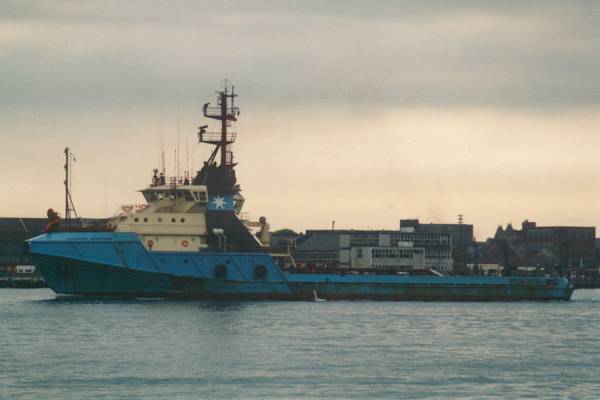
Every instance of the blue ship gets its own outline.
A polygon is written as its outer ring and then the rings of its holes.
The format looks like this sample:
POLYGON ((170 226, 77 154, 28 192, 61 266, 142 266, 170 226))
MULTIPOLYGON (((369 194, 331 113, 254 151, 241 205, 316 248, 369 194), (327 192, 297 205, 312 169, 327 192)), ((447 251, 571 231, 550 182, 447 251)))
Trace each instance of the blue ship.
MULTIPOLYGON (((122 207, 122 212, 99 226, 74 226, 66 219, 61 221, 51 209, 46 233, 26 241, 26 246, 41 274, 51 289, 58 294, 87 296, 238 300, 414 300, 503 301, 526 300, 570 300, 574 287, 566 278, 553 277, 483 276, 449 276, 400 273, 396 270, 359 271, 346 268, 324 271, 308 271, 297 268, 291 253, 270 249, 269 226, 263 216, 256 222, 247 221, 240 217, 244 201, 235 173, 232 146, 237 134, 230 129, 239 115, 234 88, 226 85, 218 94, 216 107, 206 103, 203 108, 203 116, 219 121, 219 132, 207 132, 208 125, 200 126, 198 134, 199 142, 214 146, 211 155, 194 177, 166 179, 164 171, 155 169, 151 184, 140 191, 147 202, 143 205, 122 207)), ((67 175, 67 206, 70 200, 67 175)))

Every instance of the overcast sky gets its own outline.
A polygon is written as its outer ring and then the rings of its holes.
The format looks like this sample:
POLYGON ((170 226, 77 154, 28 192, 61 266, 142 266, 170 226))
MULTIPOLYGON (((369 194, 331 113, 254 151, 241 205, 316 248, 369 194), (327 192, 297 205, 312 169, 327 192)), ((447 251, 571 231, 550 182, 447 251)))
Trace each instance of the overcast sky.
POLYGON ((532 219, 541 224, 599 225, 600 219, 599 157, 600 95, 600 3, 571 1, 425 2, 304 1, 186 2, 115 1, 29 2, 0 0, 0 177, 8 190, 0 204, 1 216, 43 216, 47 207, 62 208, 63 150, 68 144, 76 155, 73 195, 79 214, 93 217, 113 214, 120 204, 141 202, 138 190, 147 184, 163 143, 168 155, 167 169, 173 172, 179 112, 181 168, 198 166, 209 150, 195 143, 196 126, 203 124, 201 105, 213 99, 224 78, 229 78, 237 88, 241 110, 236 148, 239 178, 251 217, 267 216, 273 228, 327 228, 333 219, 340 228, 397 228, 399 218, 419 217, 423 222, 453 222, 462 213, 482 240, 500 224, 532 219))

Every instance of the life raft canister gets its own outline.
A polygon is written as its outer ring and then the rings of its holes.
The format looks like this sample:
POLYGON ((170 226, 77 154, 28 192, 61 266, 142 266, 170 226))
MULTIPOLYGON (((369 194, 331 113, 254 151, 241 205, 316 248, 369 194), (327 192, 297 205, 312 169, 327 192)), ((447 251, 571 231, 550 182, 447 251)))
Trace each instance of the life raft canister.
POLYGON ((265 278, 267 274, 267 268, 263 265, 257 265, 254 269, 254 276, 257 278, 265 278))
POLYGON ((214 272, 214 276, 219 277, 217 278, 222 278, 228 275, 228 270, 226 266, 222 264, 219 264, 215 266, 214 272))

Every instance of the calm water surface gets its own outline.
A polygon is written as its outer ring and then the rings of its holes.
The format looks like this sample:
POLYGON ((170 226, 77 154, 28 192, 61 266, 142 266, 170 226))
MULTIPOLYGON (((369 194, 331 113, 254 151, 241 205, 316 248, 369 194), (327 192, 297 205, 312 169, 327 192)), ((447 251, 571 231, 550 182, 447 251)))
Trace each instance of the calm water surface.
POLYGON ((600 290, 578 290, 571 302, 466 303, 382 302, 256 302, 234 303, 204 302, 174 302, 158 300, 114 301, 58 298, 49 290, 0 289, 0 399, 85 399, 304 398, 600 398, 600 290))

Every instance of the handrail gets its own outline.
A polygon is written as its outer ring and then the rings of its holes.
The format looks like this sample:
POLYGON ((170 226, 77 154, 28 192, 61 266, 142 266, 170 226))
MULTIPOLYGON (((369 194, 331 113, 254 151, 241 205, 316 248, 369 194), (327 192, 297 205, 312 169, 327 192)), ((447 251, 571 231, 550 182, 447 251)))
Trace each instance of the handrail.
MULTIPOLYGON (((222 139, 222 134, 219 132, 200 132, 200 141, 206 143, 220 143, 222 139)), ((237 134, 236 132, 227 132, 225 136, 226 143, 232 143, 235 141, 237 134)))

